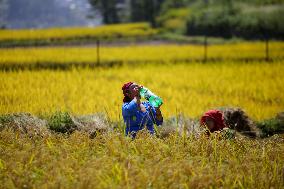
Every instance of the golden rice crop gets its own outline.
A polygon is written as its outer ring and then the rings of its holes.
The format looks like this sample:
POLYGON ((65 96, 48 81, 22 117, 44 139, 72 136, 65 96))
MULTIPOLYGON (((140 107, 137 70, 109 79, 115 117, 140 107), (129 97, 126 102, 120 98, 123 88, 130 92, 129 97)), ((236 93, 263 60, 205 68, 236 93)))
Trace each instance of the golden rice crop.
MULTIPOLYGON (((271 53, 274 57, 273 62, 260 62, 256 60, 264 57, 264 43, 249 43, 209 46, 208 56, 223 60, 205 63, 197 62, 188 63, 186 60, 202 59, 204 49, 200 46, 180 46, 176 45, 116 47, 105 47, 101 49, 101 62, 118 61, 129 63, 119 67, 105 68, 80 68, 67 70, 34 70, 0 71, 0 114, 20 112, 28 112, 38 115, 51 113, 57 110, 69 111, 73 114, 93 114, 99 112, 105 112, 113 122, 121 119, 122 92, 121 87, 124 82, 134 81, 147 87, 164 99, 162 109, 165 119, 181 113, 197 119, 204 111, 213 108, 227 106, 235 106, 243 108, 253 119, 260 120, 271 117, 284 109, 283 44, 275 42, 271 46, 271 53), (248 58, 256 61, 245 62, 232 60, 248 58), (162 62, 165 64, 143 64, 152 61, 162 62), (142 64, 130 64, 137 61, 142 64), (173 61, 180 62, 172 65, 173 61)), ((172 136, 164 140, 141 133, 135 140, 131 140, 120 133, 110 132, 99 136, 92 140, 85 134, 76 132, 68 136, 58 135, 39 137, 29 137, 5 128, 0 133, 0 183, 3 188, 193 188, 279 188, 283 187, 283 139, 277 136, 262 140, 251 140, 245 139, 223 140, 201 138, 172 136)), ((31 48, 25 49, 0 49, 0 65, 51 63, 61 64, 78 63, 96 63, 96 48, 31 48)))
POLYGON ((10 30, 0 30, 0 41, 9 41, 30 40, 51 40, 81 38, 109 38, 132 37, 138 37, 149 36, 157 33, 157 31, 151 28, 149 24, 145 23, 135 23, 133 24, 123 24, 115 25, 99 26, 94 28, 82 27, 60 28, 38 29, 32 29, 10 30))
MULTIPOLYGON (((134 46, 102 47, 99 52, 100 56, 100 62, 103 64, 107 62, 122 62, 126 63, 139 62, 174 62, 203 60, 204 56, 204 50, 203 46, 197 45, 156 45, 158 46, 144 45, 138 46, 132 45, 134 46)), ((81 64, 85 63, 97 65, 97 49, 94 47, 59 47, 55 48, 24 48, 0 49, 0 66, 10 67, 15 64, 19 65, 52 64, 68 64, 72 63, 81 64)), ((260 42, 256 42, 254 43, 240 43, 234 44, 212 45, 208 47, 208 59, 220 60, 246 60, 263 59, 266 57, 265 52, 265 44, 260 42)), ((284 43, 280 42, 274 42, 270 44, 270 58, 274 60, 284 59, 284 43)))
POLYGON ((191 117, 197 117, 205 111, 212 108, 227 106, 235 106, 243 108, 254 119, 259 120, 271 117, 277 113, 284 110, 284 90, 283 86, 284 82, 283 75, 284 66, 283 61, 268 63, 250 62, 252 63, 234 63, 227 61, 228 62, 203 64, 201 63, 182 63, 174 65, 169 64, 161 65, 152 64, 131 66, 124 66, 115 68, 79 69, 73 69, 69 71, 53 71, 49 70, 33 71, 22 71, 0 72, 0 114, 19 112, 28 112, 36 114, 49 113, 58 110, 66 110, 76 114, 90 114, 98 112, 105 112, 111 119, 116 120, 121 119, 121 114, 122 94, 121 87, 124 82, 131 81, 135 81, 149 88, 164 99, 164 104, 162 110, 166 118, 182 113, 191 117))
POLYGON ((20 135, 8 130, 3 130, 0 134, 0 180, 2 188, 97 188, 171 188, 175 189, 200 188, 283 188, 283 176, 284 156, 283 139, 278 137, 262 140, 244 140, 238 139, 231 141, 226 140, 185 138, 173 136, 163 140, 145 135, 140 136, 132 141, 120 134, 111 133, 90 140, 87 135, 75 132, 68 137, 54 135, 43 138, 30 138, 26 136, 20 135))

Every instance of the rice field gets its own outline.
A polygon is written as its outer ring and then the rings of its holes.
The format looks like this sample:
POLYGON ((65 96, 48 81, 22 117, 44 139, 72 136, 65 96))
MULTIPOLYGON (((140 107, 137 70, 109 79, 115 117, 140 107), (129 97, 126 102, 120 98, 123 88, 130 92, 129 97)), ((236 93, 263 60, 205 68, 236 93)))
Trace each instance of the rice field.
POLYGON ((98 112, 105 112, 114 120, 121 119, 121 114, 122 94, 121 87, 123 83, 130 81, 134 81, 148 87, 164 99, 164 103, 162 109, 166 117, 174 116, 181 113, 191 117, 196 118, 205 111, 212 108, 227 106, 236 106, 245 109, 250 116, 257 120, 273 117, 276 113, 284 110, 284 90, 283 86, 284 82, 283 75, 284 66, 283 61, 268 63, 250 62, 252 63, 236 63, 228 61, 219 63, 181 63, 174 65, 169 64, 161 65, 126 65, 121 67, 89 69, 90 68, 74 69, 66 71, 59 70, 55 71, 51 70, 32 70, 0 72, 0 114, 16 112, 29 112, 37 115, 56 111, 57 110, 66 110, 78 114, 90 114, 98 112))
POLYGON ((277 137, 261 140, 222 140, 199 138, 184 138, 172 136, 164 140, 146 135, 140 135, 133 141, 117 133, 111 133, 100 136, 92 140, 86 135, 76 132, 69 136, 55 135, 43 138, 37 137, 30 138, 25 135, 16 134, 9 130, 5 130, 0 133, 0 174, 1 188, 101 188, 180 188, 184 189, 193 188, 283 188, 283 174, 284 158, 283 139, 277 137))
POLYGON ((115 25, 100 26, 93 28, 83 27, 59 28, 37 29, 29 29, 7 30, 0 30, 0 41, 9 40, 20 40, 51 39, 49 40, 56 39, 62 39, 86 37, 106 38, 125 37, 135 37, 151 35, 158 32, 151 28, 149 24, 145 23, 136 23, 134 24, 123 24, 115 25))
MULTIPOLYGON (((253 120, 258 121, 273 117, 284 110, 284 42, 270 42, 269 47, 269 61, 264 61, 266 57, 266 45, 261 42, 245 42, 237 44, 208 45, 208 61, 204 62, 204 47, 199 45, 158 45, 102 46, 99 50, 99 60, 96 47, 0 48, 0 120, 2 115, 23 112, 45 117, 57 111, 66 111, 74 115, 82 115, 104 113, 111 122, 122 121, 121 108, 123 98, 121 88, 122 84, 129 81, 134 81, 149 88, 163 99, 164 103, 161 108, 165 120, 182 114, 187 117, 198 119, 206 110, 222 107, 241 107, 253 120)), ((0 188, 185 188, 284 188, 284 136, 278 135, 263 139, 248 139, 241 136, 231 140, 223 140, 215 134, 208 138, 192 136, 171 135, 163 139, 141 132, 134 141, 124 135, 121 128, 100 134, 91 140, 87 134, 77 131, 69 135, 54 133, 43 136, 30 136, 9 128, 3 128, 0 121, 0 183, 0 188)), ((57 32, 56 28, 49 31, 21 31, 4 35, 0 32, 0 41, 8 39, 24 40, 74 37, 77 31, 81 36, 83 29, 57 32)), ((102 35, 108 30, 103 30, 98 36, 102 35)), ((132 32, 127 29, 118 32, 132 32)), ((85 35, 89 35, 89 28, 85 35)))
MULTIPOLYGON (((21 48, 14 48, 0 49, 0 68, 4 69, 48 67, 56 67, 87 66, 103 66, 139 63, 167 63, 204 61, 204 47, 201 45, 143 45, 139 46, 131 45, 129 46, 112 46, 99 48, 99 50, 95 47, 73 47, 21 48)), ((221 45, 210 45, 207 50, 207 59, 210 61, 251 61, 255 60, 262 61, 266 60, 266 52, 265 43, 261 42, 252 42, 248 43, 225 44, 221 45)), ((284 43, 280 42, 270 42, 269 59, 275 61, 283 60, 284 56, 284 43)))

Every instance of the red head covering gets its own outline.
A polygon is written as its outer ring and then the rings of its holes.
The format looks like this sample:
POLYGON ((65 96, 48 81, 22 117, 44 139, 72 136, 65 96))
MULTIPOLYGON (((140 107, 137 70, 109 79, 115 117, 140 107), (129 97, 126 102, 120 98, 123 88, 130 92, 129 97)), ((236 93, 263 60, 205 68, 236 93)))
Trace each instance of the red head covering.
POLYGON ((208 111, 201 117, 200 124, 203 125, 205 124, 206 117, 207 117, 211 118, 214 122, 215 127, 209 131, 212 132, 216 131, 221 130, 227 126, 224 124, 224 120, 223 115, 219 110, 210 110, 208 111))
POLYGON ((127 93, 129 89, 129 87, 134 83, 132 82, 127 82, 129 83, 125 83, 122 88, 124 96, 123 102, 130 102, 131 100, 127 95, 127 93))

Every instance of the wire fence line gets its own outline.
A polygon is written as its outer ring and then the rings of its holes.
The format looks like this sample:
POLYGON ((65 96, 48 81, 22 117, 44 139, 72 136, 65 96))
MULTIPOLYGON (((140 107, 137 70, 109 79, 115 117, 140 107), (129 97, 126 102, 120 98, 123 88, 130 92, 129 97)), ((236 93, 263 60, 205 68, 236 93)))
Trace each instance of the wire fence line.
POLYGON ((202 44, 159 43, 150 44, 148 43, 130 43, 115 45, 110 45, 106 42, 102 40, 97 40, 96 43, 90 46, 67 46, 31 47, 25 48, 21 47, 11 48, 0 48, 0 70, 21 69, 65 69, 75 67, 106 67, 119 66, 124 64, 157 63, 181 63, 200 62, 204 63, 228 61, 235 62, 271 62, 284 60, 284 43, 277 41, 267 40, 255 42, 244 42, 213 44, 206 35, 202 44))

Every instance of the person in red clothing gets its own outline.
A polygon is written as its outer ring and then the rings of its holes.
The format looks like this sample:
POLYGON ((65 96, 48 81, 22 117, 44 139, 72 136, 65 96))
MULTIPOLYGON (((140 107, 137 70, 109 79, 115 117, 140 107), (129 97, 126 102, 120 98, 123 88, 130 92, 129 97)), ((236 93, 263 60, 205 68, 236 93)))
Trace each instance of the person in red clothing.
POLYGON ((206 126, 211 133, 213 132, 220 131, 228 127, 225 124, 224 118, 222 112, 218 110, 210 110, 206 112, 205 112, 203 116, 201 117, 200 121, 200 125, 202 126, 206 126))

